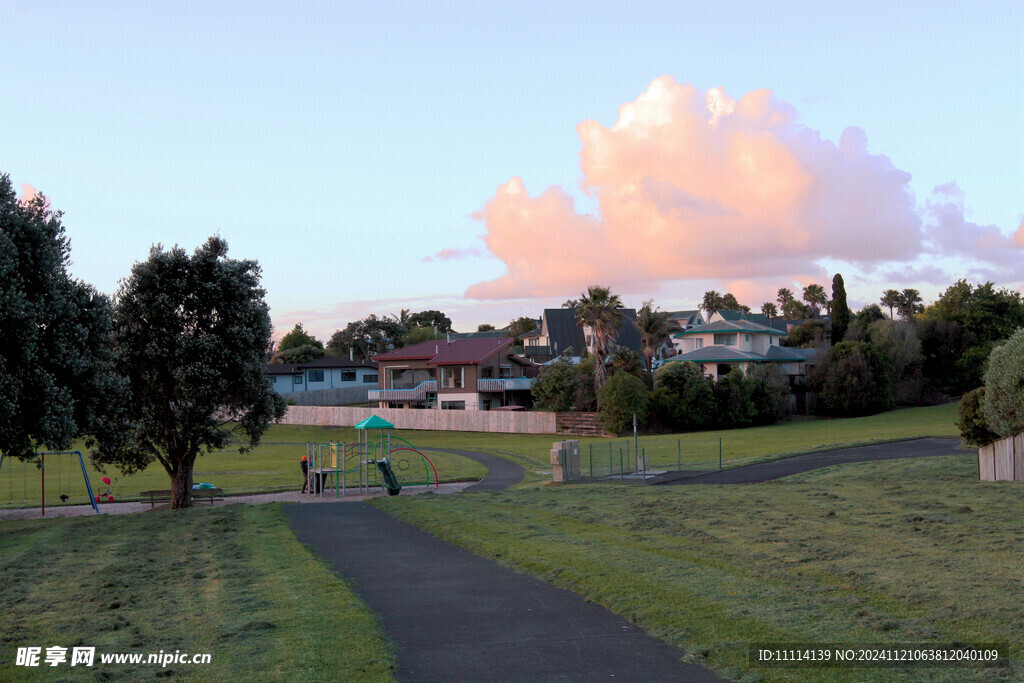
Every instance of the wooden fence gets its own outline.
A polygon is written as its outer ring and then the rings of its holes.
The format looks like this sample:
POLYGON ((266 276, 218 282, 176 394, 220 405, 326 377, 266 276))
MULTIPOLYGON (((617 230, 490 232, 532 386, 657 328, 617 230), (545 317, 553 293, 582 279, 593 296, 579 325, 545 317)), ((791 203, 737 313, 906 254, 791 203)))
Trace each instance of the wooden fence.
POLYGON ((1024 481, 1024 434, 1010 437, 982 446, 978 450, 978 460, 979 478, 983 481, 1024 481))
POLYGON ((352 426, 372 415, 376 415, 394 424, 397 429, 451 431, 489 432, 528 434, 557 434, 556 413, 547 412, 429 410, 343 407, 289 406, 286 416, 282 420, 281 424, 332 426, 352 426))
POLYGON ((282 397, 296 405, 303 406, 342 406, 350 404, 366 403, 368 399, 369 386, 363 387, 348 387, 295 392, 281 393, 282 397))

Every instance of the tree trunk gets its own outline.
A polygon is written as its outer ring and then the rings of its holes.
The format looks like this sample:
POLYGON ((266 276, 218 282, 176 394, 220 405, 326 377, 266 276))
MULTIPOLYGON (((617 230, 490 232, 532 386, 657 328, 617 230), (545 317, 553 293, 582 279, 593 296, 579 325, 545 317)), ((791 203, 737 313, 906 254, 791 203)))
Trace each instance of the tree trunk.
POLYGON ((192 501, 193 469, 191 464, 182 463, 171 476, 172 486, 171 509, 179 509, 191 507, 192 501))

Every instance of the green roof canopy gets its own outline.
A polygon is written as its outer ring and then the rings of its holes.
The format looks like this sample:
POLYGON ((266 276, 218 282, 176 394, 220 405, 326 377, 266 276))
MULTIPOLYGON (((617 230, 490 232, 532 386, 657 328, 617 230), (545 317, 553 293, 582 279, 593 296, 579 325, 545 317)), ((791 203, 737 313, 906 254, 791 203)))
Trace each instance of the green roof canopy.
POLYGON ((393 429, 396 427, 393 424, 376 415, 371 415, 371 416, 355 425, 355 429, 393 429))

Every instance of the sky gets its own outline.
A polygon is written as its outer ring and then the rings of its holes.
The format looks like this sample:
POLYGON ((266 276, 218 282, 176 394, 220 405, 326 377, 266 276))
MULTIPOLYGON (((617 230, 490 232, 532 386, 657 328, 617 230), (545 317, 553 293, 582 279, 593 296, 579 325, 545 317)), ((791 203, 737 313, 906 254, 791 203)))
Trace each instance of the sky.
POLYGON ((1024 4, 1015 0, 959 2, 430 2, 177 3, 5 1, 0 4, 0 54, 7 78, 0 99, 0 167, 24 193, 43 192, 63 217, 72 246, 71 273, 110 295, 155 243, 194 249, 215 233, 229 241, 231 257, 259 260, 277 337, 299 322, 323 340, 352 320, 409 310, 444 310, 460 332, 542 313, 596 284, 610 286, 630 308, 650 299, 664 310, 696 308, 706 290, 729 291, 756 310, 779 289, 817 282, 830 291, 833 274, 842 273, 853 307, 876 302, 884 289, 918 288, 927 303, 959 278, 1019 289, 1024 279, 1024 4))

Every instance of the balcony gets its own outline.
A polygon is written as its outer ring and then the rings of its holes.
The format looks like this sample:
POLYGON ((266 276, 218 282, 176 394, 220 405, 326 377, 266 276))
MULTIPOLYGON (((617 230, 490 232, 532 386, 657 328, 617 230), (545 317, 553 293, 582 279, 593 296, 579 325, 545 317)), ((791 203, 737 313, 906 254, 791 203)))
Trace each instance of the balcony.
POLYGON ((381 390, 369 390, 368 395, 368 401, 389 402, 420 401, 425 401, 428 393, 437 393, 437 380, 429 380, 422 382, 417 386, 410 388, 405 388, 381 390))
POLYGON ((477 390, 480 392, 498 392, 520 390, 529 390, 532 384, 533 378, 527 378, 484 379, 477 380, 477 390))
POLYGON ((537 356, 544 356, 551 355, 551 346, 547 345, 528 345, 524 347, 524 354, 526 357, 537 356))

